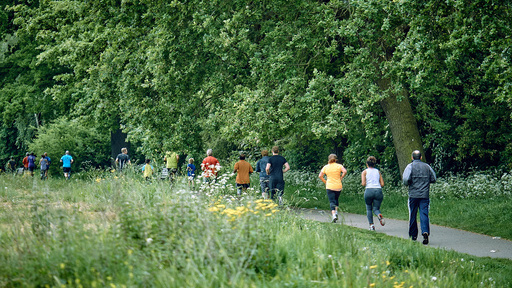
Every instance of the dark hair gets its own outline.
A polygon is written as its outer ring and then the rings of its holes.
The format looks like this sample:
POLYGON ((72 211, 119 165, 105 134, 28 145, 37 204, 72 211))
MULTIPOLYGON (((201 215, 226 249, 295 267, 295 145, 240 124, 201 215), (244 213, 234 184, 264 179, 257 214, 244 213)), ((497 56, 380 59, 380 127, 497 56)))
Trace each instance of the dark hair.
POLYGON ((420 160, 422 155, 421 156, 421 152, 419 150, 415 150, 412 152, 412 156, 413 160, 420 160))
POLYGON ((240 160, 245 160, 246 157, 245 154, 241 154, 240 156, 240 160))
POLYGON ((279 147, 277 146, 273 146, 272 148, 272 152, 278 154, 279 152, 279 147))
POLYGON ((261 153, 262 156, 268 156, 268 150, 262 150, 261 153))
POLYGON ((45 158, 44 154, 40 156, 42 157, 40 158, 45 158))
POLYGON ((149 164, 151 160, 150 159, 146 159, 145 162, 147 164, 149 164))
POLYGON ((368 166, 373 168, 374 167, 375 167, 377 160, 374 156, 369 156, 367 159, 366 163, 368 166))

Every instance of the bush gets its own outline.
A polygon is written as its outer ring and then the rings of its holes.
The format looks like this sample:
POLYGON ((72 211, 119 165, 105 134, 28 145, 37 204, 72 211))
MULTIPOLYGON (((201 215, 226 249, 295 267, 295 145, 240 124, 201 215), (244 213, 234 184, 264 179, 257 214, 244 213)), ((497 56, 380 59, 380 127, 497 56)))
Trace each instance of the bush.
POLYGON ((60 158, 68 149, 73 157, 74 162, 72 166, 73 171, 78 171, 83 169, 96 168, 110 165, 110 142, 109 135, 99 133, 96 129, 87 127, 77 120, 68 120, 64 118, 59 118, 53 122, 44 126, 39 130, 35 139, 29 145, 29 149, 35 153, 38 160, 43 153, 47 152, 51 160, 50 172, 54 175, 60 175, 62 170, 60 162, 60 158))

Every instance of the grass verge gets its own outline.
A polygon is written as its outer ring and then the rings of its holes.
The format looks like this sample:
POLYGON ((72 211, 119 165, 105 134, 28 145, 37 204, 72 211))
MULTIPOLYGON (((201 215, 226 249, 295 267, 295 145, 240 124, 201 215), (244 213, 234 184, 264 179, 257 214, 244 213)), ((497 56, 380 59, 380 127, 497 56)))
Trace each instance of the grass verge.
POLYGON ((168 182, 146 182, 134 177, 119 177, 105 174, 82 180, 51 180, 44 182, 32 179, 11 179, 0 176, 0 203, 3 208, 0 212, 0 287, 269 287, 408 287, 412 286, 441 287, 505 287, 512 282, 512 261, 480 258, 432 248, 408 241, 345 226, 304 220, 283 209, 277 209, 273 203, 253 197, 256 193, 249 193, 240 198, 233 198, 233 186, 220 184, 197 193, 178 183, 171 188, 168 182))

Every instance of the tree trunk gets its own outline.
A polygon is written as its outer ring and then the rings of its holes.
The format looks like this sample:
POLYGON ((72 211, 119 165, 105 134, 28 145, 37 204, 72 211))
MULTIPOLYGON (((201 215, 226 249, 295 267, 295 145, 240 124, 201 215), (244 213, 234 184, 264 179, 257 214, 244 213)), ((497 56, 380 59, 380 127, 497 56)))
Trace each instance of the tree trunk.
MULTIPOLYGON (((404 89, 401 101, 400 102, 394 94, 383 100, 380 103, 386 115, 387 120, 388 120, 398 161, 400 171, 400 175, 403 175, 405 168, 411 161, 411 152, 418 149, 424 155, 423 147, 416 120, 414 117, 410 102, 406 91, 404 89)), ((384 92, 388 87, 389 81, 384 80, 379 82, 380 87, 384 92)))

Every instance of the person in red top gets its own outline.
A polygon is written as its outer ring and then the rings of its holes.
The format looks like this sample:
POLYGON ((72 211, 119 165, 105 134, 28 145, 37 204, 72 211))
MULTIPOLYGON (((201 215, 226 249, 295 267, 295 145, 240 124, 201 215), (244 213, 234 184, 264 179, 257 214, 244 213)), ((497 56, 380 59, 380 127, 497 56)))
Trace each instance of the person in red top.
POLYGON ((207 156, 202 162, 201 166, 202 172, 203 170, 202 175, 206 182, 210 183, 215 180, 217 176, 217 172, 220 170, 220 166, 219 162, 216 158, 212 156, 212 149, 208 149, 207 152, 207 156))
POLYGON ((28 170, 29 161, 28 160, 29 153, 27 151, 26 155, 27 156, 23 158, 22 162, 24 166, 24 169, 27 170, 28 170))

